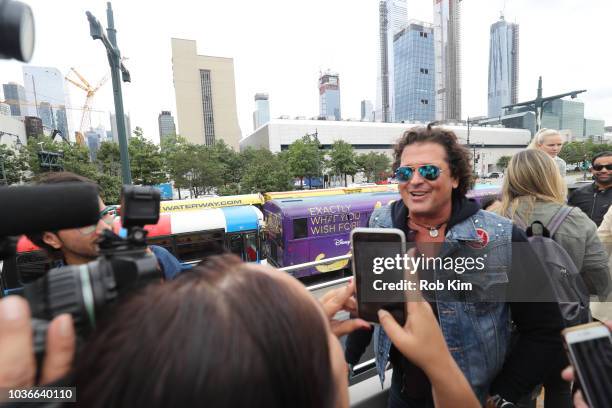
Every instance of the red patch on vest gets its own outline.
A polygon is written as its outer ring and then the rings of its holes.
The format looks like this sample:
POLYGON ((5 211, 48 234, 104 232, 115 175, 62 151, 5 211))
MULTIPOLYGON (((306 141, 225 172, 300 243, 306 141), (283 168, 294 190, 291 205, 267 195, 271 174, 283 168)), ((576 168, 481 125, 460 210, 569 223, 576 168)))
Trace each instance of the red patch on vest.
POLYGON ((481 249, 487 246, 489 241, 489 237, 488 232, 481 228, 477 228, 476 230, 477 236, 478 234, 479 241, 473 241, 467 242, 467 245, 475 249, 481 249))

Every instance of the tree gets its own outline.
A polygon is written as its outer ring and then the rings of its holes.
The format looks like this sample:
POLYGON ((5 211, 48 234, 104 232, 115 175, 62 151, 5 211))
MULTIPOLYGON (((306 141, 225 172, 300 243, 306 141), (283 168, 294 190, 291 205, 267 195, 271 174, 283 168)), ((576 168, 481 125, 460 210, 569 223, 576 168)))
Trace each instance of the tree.
POLYGON ((230 184, 235 184, 239 183, 243 175, 244 163, 241 159, 240 155, 237 153, 222 140, 216 141, 212 149, 213 157, 222 165, 224 171, 222 175, 223 182, 223 186, 226 187, 230 184))
POLYGON ((511 160, 511 156, 501 156, 496 163, 497 167, 503 170, 507 168, 510 160, 511 160))
POLYGON ((288 153, 282 152, 276 155, 265 149, 253 150, 248 153, 252 153, 252 159, 248 164, 248 171, 244 176, 241 182, 241 193, 253 193, 257 192, 261 193, 275 191, 285 191, 293 189, 293 183, 292 174, 287 159, 288 153))
POLYGON ((91 163, 88 149, 75 143, 67 143, 63 141, 53 141, 48 137, 41 137, 28 140, 28 144, 22 148, 20 153, 24 159, 23 161, 27 166, 28 172, 23 174, 28 174, 28 179, 45 172, 41 169, 38 153, 42 150, 49 152, 62 153, 63 157, 61 161, 64 170, 72 172, 88 178, 99 184, 101 189, 100 195, 107 204, 115 204, 119 202, 121 183, 120 177, 99 171, 97 164, 91 163))
POLYGON ((367 182, 377 182, 386 179, 390 170, 391 162, 389 157, 383 153, 368 152, 370 153, 357 155, 356 160, 359 170, 363 172, 366 177, 367 182))
POLYGON ((0 186, 6 183, 8 185, 21 182, 24 177, 24 172, 28 169, 22 158, 19 150, 14 150, 3 144, 0 144, 0 186))
POLYGON ((102 142, 97 153, 96 160, 98 166, 101 172, 108 175, 120 177, 121 175, 121 163, 119 147, 117 143, 105 141, 106 142, 102 142))
POLYGON ((347 186, 347 175, 351 175, 354 176, 358 170, 358 166, 356 162, 356 157, 352 145, 341 140, 337 140, 332 145, 329 155, 330 159, 329 162, 329 167, 332 171, 333 174, 344 176, 345 186, 347 186))
POLYGON ((129 141, 129 149, 130 163, 132 174, 134 184, 149 185, 159 184, 168 181, 163 169, 163 163, 160 151, 159 146, 154 143, 135 131, 135 136, 131 137, 129 141))
POLYGON ((190 148, 195 159, 190 162, 189 169, 187 173, 191 181, 195 197, 202 194, 212 193, 223 184, 223 177, 224 169, 223 165, 216 160, 215 153, 211 147, 200 145, 195 146, 193 144, 190 148))
MULTIPOLYGON (((140 126, 136 126, 134 131, 133 132, 134 136, 139 137, 144 137, 144 131, 140 126)), ((127 135, 128 139, 129 140, 130 136, 131 138, 131 135, 127 135)))
POLYGON ((303 181, 304 177, 320 176, 324 166, 324 154, 321 149, 318 139, 309 135, 303 137, 295 141, 289 146, 287 158, 290 172, 293 176, 300 178, 300 187, 303 188, 303 181))

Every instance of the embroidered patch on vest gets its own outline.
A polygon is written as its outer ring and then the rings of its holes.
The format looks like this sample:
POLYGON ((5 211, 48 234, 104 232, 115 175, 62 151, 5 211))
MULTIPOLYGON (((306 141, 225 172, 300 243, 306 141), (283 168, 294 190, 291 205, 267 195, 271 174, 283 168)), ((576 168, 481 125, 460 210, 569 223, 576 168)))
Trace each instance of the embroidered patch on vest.
POLYGON ((477 236, 478 234, 479 241, 472 241, 466 242, 469 247, 476 249, 480 249, 484 248, 488 245, 489 241, 489 236, 486 230, 485 230, 481 228, 477 228, 476 230, 477 236))

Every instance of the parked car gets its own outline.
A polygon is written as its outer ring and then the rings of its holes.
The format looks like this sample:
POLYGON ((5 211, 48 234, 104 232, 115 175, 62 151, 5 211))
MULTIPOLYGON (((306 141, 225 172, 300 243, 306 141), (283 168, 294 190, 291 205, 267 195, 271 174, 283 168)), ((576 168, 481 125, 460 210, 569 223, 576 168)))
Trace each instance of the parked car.
POLYGON ((490 172, 485 175, 484 178, 503 178, 503 173, 501 172, 490 172))

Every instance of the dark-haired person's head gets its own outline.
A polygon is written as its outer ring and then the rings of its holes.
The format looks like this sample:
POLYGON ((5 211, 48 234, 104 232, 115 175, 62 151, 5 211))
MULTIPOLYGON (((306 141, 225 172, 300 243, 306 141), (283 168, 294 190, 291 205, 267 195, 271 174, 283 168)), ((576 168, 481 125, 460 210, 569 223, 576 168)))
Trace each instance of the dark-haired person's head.
POLYGON ((78 356, 73 374, 79 391, 78 404, 89 407, 125 406, 162 407, 214 407, 317 408, 348 407, 347 370, 340 344, 332 332, 320 305, 297 280, 282 272, 269 267, 243 263, 232 254, 215 257, 172 281, 150 286, 118 306, 110 319, 104 322, 78 356))
MULTIPOLYGON (((33 243, 47 252, 52 259, 62 259, 68 264, 83 264, 95 259, 98 255, 98 247, 96 242, 104 229, 110 229, 113 218, 113 214, 104 212, 106 207, 101 198, 99 198, 99 205, 101 213, 100 221, 95 225, 78 228, 53 231, 44 231, 37 233, 28 234, 27 236, 33 243)), ((70 183, 85 183, 93 185, 99 190, 98 185, 93 181, 85 177, 69 172, 49 172, 42 175, 36 180, 34 184, 39 185, 52 185, 70 183)))
POLYGON ((606 189, 612 186, 612 151, 606 151, 604 152, 600 152, 593 156, 591 163, 591 171, 596 184, 600 187, 598 188, 606 189))
POLYGON ((470 163, 469 151, 460 144, 455 134, 450 130, 439 127, 434 127, 430 124, 426 127, 417 127, 407 130, 394 147, 394 168, 399 184, 399 190, 404 203, 412 216, 427 217, 433 217, 451 207, 452 198, 463 198, 472 186, 473 182, 472 170, 470 163))

